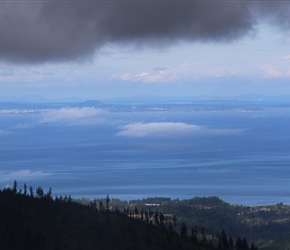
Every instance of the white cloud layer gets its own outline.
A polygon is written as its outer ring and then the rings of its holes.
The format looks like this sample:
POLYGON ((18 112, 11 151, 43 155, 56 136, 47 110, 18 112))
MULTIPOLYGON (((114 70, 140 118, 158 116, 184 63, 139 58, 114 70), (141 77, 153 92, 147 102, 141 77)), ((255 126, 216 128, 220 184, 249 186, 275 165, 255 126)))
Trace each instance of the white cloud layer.
POLYGON ((94 123, 98 121, 99 121, 99 115, 105 112, 104 110, 90 107, 84 107, 82 108, 65 108, 50 110, 44 113, 43 114, 40 122, 43 123, 64 123, 74 125, 81 125, 94 123))
POLYGON ((39 171, 32 171, 28 169, 24 169, 24 170, 13 171, 9 172, 3 172, 5 171, 0 172, 0 181, 3 182, 17 180, 28 180, 41 178, 45 177, 50 176, 53 174, 49 172, 39 171))
POLYGON ((239 134, 244 130, 238 129, 211 129, 205 128, 201 126, 183 123, 181 122, 153 122, 151 123, 131 123, 121 127, 121 131, 116 135, 122 136, 135 137, 158 136, 209 136, 228 135, 239 134))

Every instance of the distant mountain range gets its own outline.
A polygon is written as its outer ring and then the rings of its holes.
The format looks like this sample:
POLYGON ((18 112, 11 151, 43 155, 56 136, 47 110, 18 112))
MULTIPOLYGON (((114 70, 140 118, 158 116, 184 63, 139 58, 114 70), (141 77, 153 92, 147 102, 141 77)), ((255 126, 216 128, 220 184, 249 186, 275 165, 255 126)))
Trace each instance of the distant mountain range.
POLYGON ((103 107, 106 105, 101 102, 96 100, 88 100, 84 102, 46 102, 42 103, 14 102, 0 102, 0 109, 54 109, 68 107, 66 108, 73 107, 80 107, 78 108, 85 107, 93 107, 98 108, 103 107))
MULTIPOLYGON (((114 104, 150 104, 181 103, 193 103, 197 101, 236 101, 267 102, 271 101, 278 102, 290 102, 290 96, 286 95, 273 96, 252 94, 247 95, 233 96, 155 96, 149 95, 139 96, 130 96, 107 98, 101 98, 102 102, 114 104)), ((60 99, 50 99, 35 95, 25 95, 27 96, 14 97, 10 96, 0 97, 0 103, 4 103, 39 104, 57 103, 76 104, 84 103, 91 104, 91 101, 94 105, 99 101, 88 99, 75 97, 60 99)))
POLYGON ((216 97, 212 96, 186 97, 156 97, 158 96, 148 97, 144 96, 140 98, 136 97, 116 99, 109 100, 105 103, 98 100, 72 101, 58 101, 52 102, 43 98, 43 102, 38 102, 42 99, 40 98, 35 103, 33 98, 29 103, 28 99, 25 101, 11 101, 11 102, 0 100, 0 109, 2 110, 6 109, 33 110, 58 109, 59 108, 78 108, 89 107, 106 109, 110 109, 114 111, 167 111, 171 110, 178 111, 192 111, 222 110, 241 109, 254 110, 272 107, 290 107, 290 96, 271 96, 249 95, 242 95, 244 96, 230 97, 216 97))

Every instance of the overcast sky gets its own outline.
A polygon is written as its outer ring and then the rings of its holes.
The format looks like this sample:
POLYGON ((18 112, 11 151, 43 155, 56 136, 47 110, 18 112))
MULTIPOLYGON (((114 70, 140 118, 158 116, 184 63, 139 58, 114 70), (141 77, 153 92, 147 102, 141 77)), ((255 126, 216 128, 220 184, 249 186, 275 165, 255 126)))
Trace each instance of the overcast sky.
POLYGON ((271 95, 290 94, 290 3, 281 1, 196 1, 180 1, 176 0, 160 1, 94 1, 75 0, 69 1, 5 1, 0 2, 0 96, 2 100, 25 95, 37 95, 52 99, 75 97, 104 100, 110 97, 142 95, 186 96, 207 95, 221 95, 228 96, 248 94, 262 94, 271 95))

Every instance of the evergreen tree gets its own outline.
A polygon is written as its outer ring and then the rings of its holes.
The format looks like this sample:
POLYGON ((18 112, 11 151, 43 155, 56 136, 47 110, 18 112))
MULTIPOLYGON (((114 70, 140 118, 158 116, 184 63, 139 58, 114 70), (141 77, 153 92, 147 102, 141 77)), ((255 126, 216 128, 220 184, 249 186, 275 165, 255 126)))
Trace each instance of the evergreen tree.
POLYGON ((168 231, 170 235, 173 235, 174 233, 174 231, 171 221, 168 226, 168 231))
POLYGON ((201 230, 202 243, 205 244, 207 244, 207 240, 204 227, 202 227, 201 230))
POLYGON ((236 250, 243 250, 242 247, 242 241, 238 235, 238 237, 236 241, 236 245, 235 243, 236 250))
POLYGON ((242 241, 242 250, 249 250, 248 244, 246 238, 244 237, 242 241))
POLYGON ((148 225, 149 223, 149 214, 145 209, 145 220, 148 225))
POLYGON ((195 229, 193 228, 192 227, 191 232, 190 238, 191 240, 194 244, 198 242, 197 233, 195 229))
POLYGON ((27 186, 25 182, 24 185, 24 195, 27 195, 27 186))
POLYGON ((46 196, 48 199, 52 199, 52 190, 50 186, 49 189, 46 195, 46 196))
POLYGON ((160 211, 159 216, 161 226, 164 226, 164 220, 165 218, 163 213, 161 212, 160 211))
POLYGON ((109 195, 107 195, 106 200, 106 208, 107 212, 109 209, 109 204, 110 200, 109 195))
POLYGON ((154 217, 155 225, 159 225, 159 216, 157 210, 154 215, 154 217))
POLYGON ((227 236, 225 230, 222 230, 221 238, 222 246, 224 250, 229 250, 230 246, 227 236))
POLYGON ((18 185, 17 181, 15 180, 14 179, 13 188, 12 190, 14 191, 12 192, 16 194, 17 193, 18 185))
POLYGON ((184 222, 181 224, 181 228, 180 235, 182 239, 187 239, 188 236, 187 231, 187 227, 185 223, 184 222))
POLYGON ((36 193, 39 198, 42 198, 44 196, 44 192, 42 188, 39 186, 38 186, 36 190, 36 193))
POLYGON ((258 249, 254 244, 253 242, 251 245, 251 246, 250 250, 258 250, 258 249))
POLYGON ((144 209, 142 208, 140 213, 141 215, 141 219, 144 220, 144 209))
POLYGON ((234 245, 232 237, 230 235, 229 240, 229 246, 230 248, 228 249, 233 250, 234 249, 234 245))
POLYGON ((100 199, 99 204, 99 211, 104 211, 105 209, 102 201, 100 199))
POLYGON ((175 215, 173 216, 174 228, 176 228, 177 219, 175 215))
POLYGON ((136 216, 137 217, 138 217, 139 213, 138 207, 136 206, 135 205, 134 212, 136 216))
POLYGON ((30 196, 31 198, 34 197, 33 187, 31 185, 29 186, 30 196))

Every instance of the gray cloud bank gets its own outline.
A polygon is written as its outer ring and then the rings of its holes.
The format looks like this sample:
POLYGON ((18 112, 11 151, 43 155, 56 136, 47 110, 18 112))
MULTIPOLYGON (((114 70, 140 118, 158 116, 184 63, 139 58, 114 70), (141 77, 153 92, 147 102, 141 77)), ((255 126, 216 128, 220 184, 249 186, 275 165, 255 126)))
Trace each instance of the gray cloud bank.
POLYGON ((161 47, 181 41, 198 42, 229 42, 244 36, 255 34, 257 25, 261 22, 268 22, 286 30, 290 30, 290 3, 284 2, 272 2, 226 1, 171 1, 121 1, 97 1, 93 0, 87 1, 20 1, 0 2, 0 61, 37 63, 51 61, 63 61, 90 56, 96 51, 107 43, 118 44, 127 44, 139 46, 152 46, 161 47))

